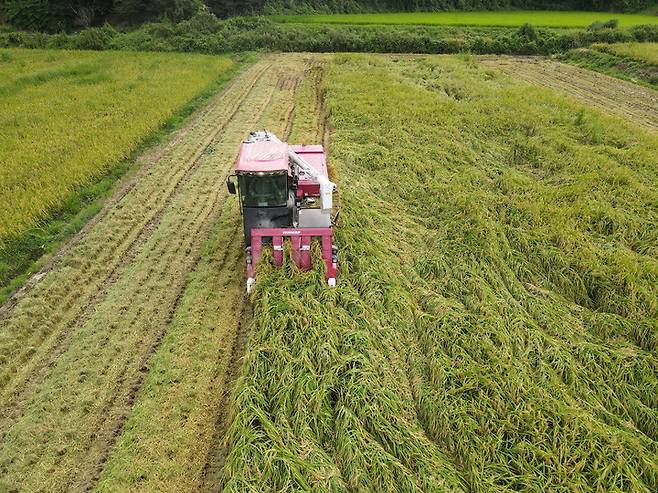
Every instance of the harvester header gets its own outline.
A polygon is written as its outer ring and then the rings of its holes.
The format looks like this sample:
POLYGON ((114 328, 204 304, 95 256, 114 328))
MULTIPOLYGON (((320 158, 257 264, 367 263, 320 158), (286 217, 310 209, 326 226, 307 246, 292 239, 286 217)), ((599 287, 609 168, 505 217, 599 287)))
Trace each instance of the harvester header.
POLYGON ((313 238, 319 238, 326 269, 325 277, 329 286, 335 286, 337 271, 337 249, 333 242, 333 228, 337 214, 333 215, 333 195, 336 191, 336 186, 328 177, 325 151, 322 145, 290 145, 281 141, 272 132, 258 131, 250 133, 250 138, 242 143, 235 169, 235 174, 228 176, 227 183, 228 191, 233 194, 238 193, 243 219, 247 267, 247 292, 251 293, 255 280, 255 268, 260 259, 264 243, 272 245, 274 262, 277 267, 283 263, 284 238, 290 238, 292 259, 301 270, 309 270, 311 266, 311 245, 313 238), (237 177, 237 187, 233 179, 237 177))

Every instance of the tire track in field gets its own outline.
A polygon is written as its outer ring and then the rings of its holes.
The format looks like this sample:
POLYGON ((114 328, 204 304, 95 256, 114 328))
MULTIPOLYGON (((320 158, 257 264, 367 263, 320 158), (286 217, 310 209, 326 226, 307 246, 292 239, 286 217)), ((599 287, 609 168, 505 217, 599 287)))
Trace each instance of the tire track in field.
POLYGON ((0 344, 0 355, 12 355, 6 364, 0 364, 0 389, 10 383, 0 400, 15 393, 23 383, 21 376, 30 375, 41 361, 47 360, 48 353, 57 354, 56 347, 61 344, 67 330, 85 320, 99 300, 106 285, 112 284, 112 277, 133 258, 144 232, 157 223, 181 184, 191 176, 190 170, 218 132, 216 123, 230 120, 225 116, 232 114, 267 68, 260 65, 242 73, 189 125, 177 135, 178 140, 166 147, 159 161, 151 165, 142 175, 138 175, 130 188, 85 235, 79 235, 71 246, 67 246, 64 254, 58 256, 50 271, 40 276, 39 281, 30 291, 14 301, 13 309, 8 310, 0 326, 0 341, 7 340, 7 344, 0 344))
MULTIPOLYGON (((191 370, 189 375, 192 382, 197 382, 212 393, 217 389, 221 391, 225 386, 229 355, 239 333, 242 314, 247 308, 241 271, 245 267, 242 252, 242 226, 236 205, 225 202, 218 223, 229 224, 221 228, 222 232, 205 245, 206 255, 201 257, 192 271, 175 312, 172 323, 180 328, 187 326, 181 339, 158 348, 153 357, 157 359, 171 353, 172 347, 185 346, 194 351, 191 346, 213 344, 212 357, 214 369, 205 380, 191 370), (194 329, 203 333, 217 333, 202 343, 198 342, 194 329), (235 307, 238 311, 227 316, 235 307), (204 285, 204 290, 198 290, 199 285, 204 285)), ((163 453, 161 443, 174 442, 180 427, 191 426, 198 422, 198 418, 190 417, 181 424, 176 405, 171 403, 171 399, 183 392, 188 402, 189 394, 182 385, 174 384, 149 395, 137 393, 134 408, 129 411, 133 418, 145 412, 152 411, 148 426, 152 429, 132 423, 126 432, 123 427, 126 421, 130 423, 130 415, 122 423, 118 446, 108 451, 105 464, 108 468, 97 471, 98 477, 124 468, 126 447, 129 451, 129 462, 135 462, 132 456, 135 444, 142 448, 148 448, 148 442, 154 439, 158 444, 156 449, 157 461, 151 461, 147 455, 147 462, 154 465, 158 472, 165 475, 172 469, 170 462, 178 458, 163 453), (165 401, 169 406, 162 406, 165 401), (118 459, 112 462, 113 456, 118 459)), ((152 486, 148 483, 141 484, 144 490, 197 490, 203 464, 186 464, 187 479, 173 473, 174 479, 165 489, 159 484, 152 486)), ((127 488, 124 483, 116 484, 107 479, 99 485, 99 491, 114 491, 127 488)), ((191 455, 197 463, 205 455, 197 443, 196 448, 187 448, 183 461, 191 455)), ((196 402, 195 407, 214 407, 211 399, 196 402)), ((151 382, 154 378, 154 368, 141 376, 151 382)), ((209 422, 205 429, 211 431, 209 422)))
POLYGON ((220 400, 212 439, 213 445, 206 456, 201 478, 201 490, 211 492, 217 489, 228 452, 228 446, 225 442, 225 437, 230 420, 230 400, 240 373, 242 359, 246 350, 250 330, 250 326, 253 316, 253 308, 245 294, 242 303, 242 310, 232 343, 228 365, 223 377, 220 400))
POLYGON ((139 251, 158 225, 171 203, 183 187, 190 179, 199 167, 205 148, 220 137, 226 126, 235 116, 251 93, 257 82, 269 68, 269 64, 256 73, 256 78, 243 88, 241 96, 226 121, 222 122, 209 139, 205 137, 201 142, 201 147, 194 153, 194 157, 184 175, 177 180, 172 190, 166 197, 162 205, 155 213, 147 223, 142 226, 137 237, 131 242, 126 251, 109 273, 107 277, 89 302, 84 305, 76 317, 69 322, 64 331, 58 334, 55 340, 42 357, 29 366, 24 379, 16 379, 3 395, 1 401, 4 408, 0 423, 0 431, 5 430, 5 421, 20 414, 21 406, 16 404, 22 400, 23 404, 31 391, 41 383, 59 356, 65 352, 76 329, 82 326, 94 312, 96 306, 106 297, 109 290, 116 282, 123 271, 135 258, 139 251))
MULTIPOLYGON (((228 445, 225 440, 226 433, 230 422, 230 401, 241 371, 242 359, 246 351, 250 330, 250 326, 253 316, 253 308, 245 293, 241 304, 242 308, 231 346, 227 365, 223 377, 220 400, 218 405, 212 437, 212 444, 207 453, 200 481, 200 490, 205 491, 216 491, 221 481, 221 475, 229 449, 228 445)), ((292 131, 296 108, 296 99, 302 76, 290 76, 277 87, 283 90, 280 94, 280 100, 273 104, 271 110, 263 115, 259 128, 265 128, 281 136, 284 141, 288 140, 292 131)))
MULTIPOLYGON (((148 370, 148 362, 150 358, 157 350, 171 322, 187 283, 187 275, 197 264, 200 258, 196 257, 192 266, 185 273, 176 289, 175 299, 164 322, 162 327, 156 334, 145 353, 141 357, 137 366, 139 370, 133 377, 132 382, 128 383, 130 366, 126 365, 117 383, 117 388, 127 388, 128 392, 122 397, 119 392, 112 395, 106 406, 97 416, 101 417, 111 414, 114 418, 109 422, 103 419, 100 424, 100 431, 94 433, 93 441, 87 450, 87 454, 98 458, 91 470, 87 470, 83 477, 68 486, 74 489, 90 490, 99 478, 111 447, 121 430, 129 411, 140 388, 145 374, 148 370)), ((207 229, 222 204, 215 202, 212 209, 203 219, 201 225, 207 229)), ((259 114, 269 106, 272 95, 271 91, 264 104, 258 105, 261 109, 255 114, 259 114)), ((232 122, 234 117, 242 107, 242 102, 223 127, 232 122)), ((200 239, 204 237, 200 230, 196 230, 191 234, 200 239)), ((247 100, 255 86, 254 84, 243 101, 247 100)), ((226 194, 222 188, 222 198, 226 199, 226 194)), ((228 174, 228 170, 223 174, 222 179, 228 174)))
MULTIPOLYGON (((117 403, 118 394, 114 395, 100 415, 104 416, 117 407, 121 409, 121 413, 113 413, 116 415, 112 423, 104 422, 102 431, 94 436, 94 442, 86 452, 91 453, 93 448, 100 450, 95 455, 99 456, 93 468, 87 472, 74 488, 91 491, 99 479, 110 452, 112 446, 120 434, 132 406, 142 386, 145 374, 149 371, 148 364, 151 358, 157 351, 168 329, 171 324, 187 285, 188 274, 195 269, 201 258, 197 254, 192 265, 186 272, 180 284, 177 288, 174 301, 160 331, 156 333, 154 340, 140 359, 138 366, 139 370, 132 382, 126 385, 128 366, 121 375, 119 387, 127 387, 128 391, 124 398, 124 403, 117 403)), ((207 232, 211 223, 215 220, 226 198, 226 193, 222 190, 221 196, 222 202, 215 202, 211 211, 203 220, 202 227, 207 232)), ((223 123, 216 136, 217 141, 225 128, 230 124, 252 94, 256 84, 254 83, 248 90, 247 94, 227 121, 223 123)), ((270 104, 273 92, 271 92, 267 101, 256 114, 260 116, 270 104)), ((206 236, 198 231, 194 233, 201 239, 206 236)), ((261 72, 261 76, 272 67, 268 66, 261 72)), ((222 177, 223 181, 230 171, 226 170, 222 177)), ((226 250, 222 266, 226 260, 228 252, 226 250)), ((198 244, 197 253, 202 245, 198 244)))
MULTIPOLYGON (((107 448, 107 456, 98 481, 94 478, 89 484, 95 484, 99 491, 114 491, 129 488, 132 483, 126 480, 126 475, 141 476, 140 487, 149 490, 185 489, 198 490, 204 485, 212 490, 221 454, 223 430, 229 411, 228 401, 240 369, 249 334, 248 315, 252 307, 245 303, 241 223, 236 201, 231 200, 223 204, 223 211, 218 220, 222 234, 212 236, 202 249, 205 253, 191 272, 169 332, 153 357, 150 372, 141 376, 140 387, 128 415, 123 417, 120 433, 111 449, 107 448), (158 382, 158 374, 171 372, 185 374, 194 390, 194 409, 181 418, 179 409, 189 407, 190 391, 183 382, 158 382), (203 365, 197 361, 201 353, 206 355, 203 365), (185 354, 178 356, 181 347, 186 347, 185 354), (212 347, 211 352, 201 348, 212 347), (190 354, 197 355, 192 362, 190 354), (165 454, 163 446, 169 449, 165 454)), ((237 152, 239 143, 250 129, 268 128, 281 135, 281 130, 289 127, 289 119, 293 114, 294 96, 303 67, 299 56, 287 55, 279 60, 284 66, 278 72, 278 80, 271 85, 276 88, 251 126, 244 128, 233 143, 232 152, 237 152)))
MULTIPOLYGON (((157 352, 169 327, 173 321, 188 283, 184 282, 177 290, 176 298, 170 310, 167 318, 161 330, 157 333, 153 343, 139 361, 139 370, 133 382, 127 385, 128 392, 121 406, 121 412, 110 425, 105 427, 99 434, 94 436, 94 442, 88 451, 89 453, 93 447, 102 448, 98 458, 92 468, 88 469, 76 485, 76 489, 87 491, 93 490, 101 476, 104 467, 109 457, 113 445, 121 434, 130 411, 141 390, 145 377, 149 370, 149 361, 157 352)), ((112 399, 101 414, 107 413, 117 406, 116 399, 112 399)), ((126 386, 126 376, 125 371, 121 377, 120 386, 126 386)), ((225 265, 229 253, 226 249, 221 265, 225 265)), ((199 255, 195 260, 194 264, 190 271, 195 269, 201 259, 199 255)), ((238 232, 236 228, 233 237, 238 232)))
MULTIPOLYGON (((24 482, 35 485, 47 475, 51 484, 65 485, 73 489, 87 488, 94 484, 115 438, 121 431, 123 422, 139 391, 151 355, 157 351, 186 285, 187 273, 196 266, 200 246, 226 195, 221 186, 237 150, 236 145, 270 105, 278 72, 260 62, 250 73, 261 70, 248 94, 238 99, 243 102, 232 115, 221 134, 202 156, 197 166, 182 183, 152 228, 142 228, 147 234, 125 266, 117 271, 117 278, 107 288, 81 325, 74 324, 76 329, 67 344, 50 365, 44 365, 44 377, 34 381, 34 389, 21 400, 21 412, 8 421, 0 463, 15 481, 21 476, 21 471, 30 470, 29 477, 22 475, 24 482)), ((233 84, 236 91, 245 85, 233 84)))
POLYGON ((480 62, 485 66, 498 69, 509 75, 533 84, 552 88, 567 94, 581 102, 626 119, 653 131, 658 131, 658 92, 629 82, 596 72, 542 58, 526 57, 501 57, 481 57, 480 62))

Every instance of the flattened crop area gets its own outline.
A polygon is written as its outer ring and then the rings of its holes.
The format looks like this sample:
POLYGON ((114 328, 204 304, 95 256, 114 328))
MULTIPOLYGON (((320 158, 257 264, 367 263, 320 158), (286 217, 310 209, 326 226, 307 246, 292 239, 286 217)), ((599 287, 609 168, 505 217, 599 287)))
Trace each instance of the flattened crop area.
POLYGON ((658 491, 658 337, 658 209, 657 143, 653 132, 587 108, 550 88, 525 83, 489 67, 553 81, 558 88, 580 87, 580 101, 605 108, 602 95, 633 108, 632 93, 616 97, 601 82, 586 89, 547 63, 499 59, 479 64, 455 56, 267 55, 244 70, 166 145, 145 156, 139 173, 120 187, 99 215, 23 291, 0 310, 0 491, 294 491, 337 492, 658 491), (330 170, 339 186, 341 219, 335 233, 342 267, 337 288, 326 289, 321 266, 301 275, 287 258, 281 270, 261 263, 252 303, 245 300, 241 220, 236 199, 226 197, 224 182, 247 131, 266 127, 291 143, 330 140, 330 170))
POLYGON ((245 70, 165 146, 150 154, 136 177, 119 190, 96 219, 60 253, 48 270, 39 274, 20 295, 9 301, 0 314, 0 490, 84 490, 98 487, 113 490, 138 483, 150 490, 173 487, 197 489, 209 481, 214 463, 221 460, 220 444, 226 395, 223 388, 234 379, 239 353, 246 339, 248 310, 244 310, 241 245, 241 229, 236 201, 226 201, 224 179, 230 172, 239 144, 249 129, 267 127, 283 135, 291 130, 298 84, 311 65, 303 56, 266 57, 245 70))
POLYGON ((641 128, 590 110, 550 89, 530 85, 458 57, 336 55, 325 71, 323 95, 331 129, 330 156, 340 191, 341 219, 336 231, 342 270, 336 289, 325 289, 318 271, 301 277, 283 269, 258 273, 253 320, 227 433, 229 447, 223 467, 224 491, 403 492, 615 491, 658 492, 658 452, 656 327, 658 291, 656 138, 641 128))
POLYGON ((658 131, 658 92, 596 72, 540 58, 516 57, 481 57, 481 63, 501 70, 508 74, 534 84, 556 89, 588 105, 597 107, 606 112, 614 114, 639 124, 654 131, 658 131))

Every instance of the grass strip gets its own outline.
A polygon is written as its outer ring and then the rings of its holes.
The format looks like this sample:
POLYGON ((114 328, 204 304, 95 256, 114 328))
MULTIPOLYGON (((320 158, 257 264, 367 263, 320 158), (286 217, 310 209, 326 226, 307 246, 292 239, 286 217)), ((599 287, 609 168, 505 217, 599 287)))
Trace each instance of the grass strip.
POLYGON ((655 66, 658 65, 658 43, 625 43, 603 44, 600 43, 593 45, 593 48, 603 52, 606 52, 633 59, 644 61, 655 66))
MULTIPOLYGON (((658 64, 650 61, 652 54, 648 51, 639 54, 636 48, 628 53, 617 51, 616 45, 595 44, 590 48, 572 50, 558 57, 561 60, 585 68, 603 73, 615 77, 633 82, 643 86, 658 89, 658 64)), ((658 46, 656 43, 646 43, 647 47, 652 46, 658 46)))

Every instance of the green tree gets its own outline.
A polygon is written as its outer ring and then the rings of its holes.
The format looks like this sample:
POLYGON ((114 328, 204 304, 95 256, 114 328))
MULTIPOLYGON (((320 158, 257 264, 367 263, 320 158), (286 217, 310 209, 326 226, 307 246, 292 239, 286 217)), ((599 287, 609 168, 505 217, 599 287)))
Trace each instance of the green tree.
POLYGON ((116 23, 123 24, 138 24, 142 22, 158 20, 162 18, 167 18, 175 22, 187 19, 191 17, 201 9, 206 7, 202 0, 114 0, 114 7, 112 13, 112 18, 116 23))
POLYGON ((113 0, 70 0, 64 2, 66 5, 66 15, 72 25, 78 27, 84 27, 97 26, 103 24, 106 20, 113 7, 113 0))
POLYGON ((100 25, 105 21, 113 6, 113 0, 1 0, 0 5, 0 15, 6 23, 20 29, 51 32, 60 31, 76 27, 87 27, 100 25))
POLYGON ((265 4, 267 0, 206 0, 205 2, 211 12, 220 17, 226 17, 238 15, 242 15, 262 12, 265 4))
POLYGON ((0 15, 5 22, 19 29, 54 32, 63 30, 68 27, 68 20, 66 14, 66 10, 63 4, 54 0, 4 0, 0 5, 0 15))

